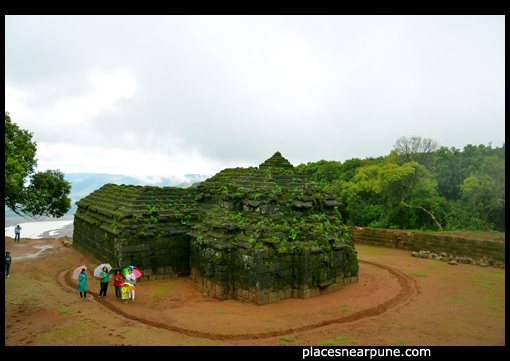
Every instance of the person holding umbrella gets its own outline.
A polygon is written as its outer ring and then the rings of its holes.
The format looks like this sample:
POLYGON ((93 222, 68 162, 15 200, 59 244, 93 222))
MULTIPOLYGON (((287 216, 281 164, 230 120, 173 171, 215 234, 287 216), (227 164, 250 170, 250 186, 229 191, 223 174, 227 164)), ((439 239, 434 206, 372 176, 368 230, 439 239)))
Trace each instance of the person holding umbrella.
POLYGON ((122 278, 122 277, 120 269, 116 269, 115 273, 113 276, 114 280, 114 284, 116 296, 116 299, 120 299, 121 297, 121 290, 122 282, 121 284, 122 278))
POLYGON ((78 292, 79 290, 80 294, 81 299, 86 299, 87 287, 87 277, 86 270, 84 267, 78 277, 79 281, 78 292), (84 292, 84 296, 83 297, 82 292, 84 292))
POLYGON ((106 298, 107 288, 109 283, 108 278, 108 271, 107 267, 103 267, 102 270, 102 271, 99 276, 100 280, 100 285, 101 289, 99 294, 99 298, 100 297, 106 298))
MULTIPOLYGON (((125 276, 127 284, 128 283, 135 285, 136 281, 136 277, 131 268, 130 269, 129 267, 128 272, 125 276)), ((133 302, 135 298, 135 293, 134 289, 130 289, 129 292, 129 298, 132 298, 133 302)), ((127 303, 126 301, 125 303, 127 303)))
POLYGON ((124 304, 128 304, 129 295, 130 293, 130 289, 132 286, 131 284, 127 283, 123 283, 121 288, 122 296, 123 301, 124 299, 124 304))

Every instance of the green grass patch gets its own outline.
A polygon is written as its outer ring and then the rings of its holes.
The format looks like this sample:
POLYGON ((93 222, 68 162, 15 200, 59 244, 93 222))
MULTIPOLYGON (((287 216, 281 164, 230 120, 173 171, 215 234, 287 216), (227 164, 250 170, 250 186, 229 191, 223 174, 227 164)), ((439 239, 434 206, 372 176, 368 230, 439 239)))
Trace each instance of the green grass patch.
POLYGON ((454 297, 455 301, 464 300, 466 300, 466 297, 460 296, 456 297, 454 297))
MULTIPOLYGON (((231 311, 229 312, 222 310, 213 309, 214 312, 222 314, 235 314, 235 312, 231 311)), ((266 322, 268 322, 267 320, 266 322)))
POLYGON ((483 287, 488 289, 492 289, 489 285, 485 284, 479 284, 480 287, 483 287))
POLYGON ((325 341, 320 344, 323 346, 334 346, 335 344, 335 342, 331 340, 327 340, 329 341, 325 341))
POLYGON ((344 313, 349 311, 349 309, 347 308, 345 308, 342 310, 344 313))
POLYGON ((413 273, 415 272, 412 273, 410 274, 416 277, 424 277, 427 275, 424 273, 413 273))
POLYGON ((504 281, 505 279, 505 274, 493 273, 489 274, 489 276, 498 280, 500 280, 504 281))
POLYGON ((130 329, 126 329, 126 330, 119 332, 123 334, 132 331, 130 329))
POLYGON ((406 329, 406 327, 404 326, 402 326, 397 329, 402 330, 406 329))
POLYGON ((337 341, 344 342, 346 340, 347 336, 338 336, 340 337, 336 337, 335 340, 337 341))
POLYGON ((322 312, 325 314, 329 314, 332 312, 329 310, 327 311, 322 312))
POLYGON ((66 314, 71 315, 77 313, 78 313, 78 311, 70 310, 63 309, 58 311, 59 314, 66 314))
POLYGON ((158 329, 157 332, 159 333, 163 333, 164 331, 165 330, 158 329))
POLYGON ((398 278, 394 275, 390 275, 391 278, 398 278))
POLYGON ((290 337, 283 337, 279 339, 289 342, 290 342, 294 341, 294 338, 290 337))
POLYGON ((476 279, 486 279, 486 277, 481 275, 475 275, 473 276, 466 276, 466 278, 471 279, 475 278, 476 279))
POLYGON ((396 340, 399 344, 404 345, 405 344, 405 340, 401 339, 396 339, 396 340))

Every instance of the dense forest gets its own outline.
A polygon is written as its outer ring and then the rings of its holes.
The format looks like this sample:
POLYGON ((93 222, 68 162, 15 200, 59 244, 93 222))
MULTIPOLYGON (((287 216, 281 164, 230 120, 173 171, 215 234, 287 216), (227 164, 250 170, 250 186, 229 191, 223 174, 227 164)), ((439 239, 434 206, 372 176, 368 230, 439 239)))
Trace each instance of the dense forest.
POLYGON ((413 136, 399 138, 389 155, 376 158, 359 159, 355 158, 343 162, 322 160, 314 163, 301 164, 297 167, 311 176, 311 180, 320 183, 324 188, 333 192, 342 204, 338 208, 345 224, 365 227, 420 230, 425 231, 488 230, 505 231, 505 143, 500 147, 468 144, 462 149, 439 147, 434 140, 413 136))

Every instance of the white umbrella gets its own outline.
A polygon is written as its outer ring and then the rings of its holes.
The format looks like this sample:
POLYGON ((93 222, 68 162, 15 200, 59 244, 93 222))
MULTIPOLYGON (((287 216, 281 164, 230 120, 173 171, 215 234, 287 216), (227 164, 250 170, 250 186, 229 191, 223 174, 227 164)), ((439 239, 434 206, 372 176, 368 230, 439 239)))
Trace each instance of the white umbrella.
POLYGON ((112 268, 112 266, 110 264, 102 264, 95 268, 94 273, 94 277, 99 277, 99 276, 103 269, 105 266, 109 272, 112 268))

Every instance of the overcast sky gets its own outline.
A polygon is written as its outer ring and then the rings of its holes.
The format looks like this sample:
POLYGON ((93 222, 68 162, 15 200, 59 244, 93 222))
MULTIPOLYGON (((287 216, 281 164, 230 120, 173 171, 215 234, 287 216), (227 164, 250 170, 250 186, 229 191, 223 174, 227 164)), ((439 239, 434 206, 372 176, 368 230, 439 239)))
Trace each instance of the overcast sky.
POLYGON ((81 16, 6 16, 5 38, 5 109, 19 126, 34 133, 40 170, 59 169, 65 173, 78 172, 122 174, 140 177, 197 173, 213 174, 226 167, 257 166, 278 151, 294 165, 322 159, 344 161, 348 159, 387 155, 399 137, 415 135, 434 139, 441 145, 460 148, 467 144, 492 144, 499 147, 504 142, 505 94, 505 18, 501 16, 376 17, 372 16, 239 17, 81 16))

